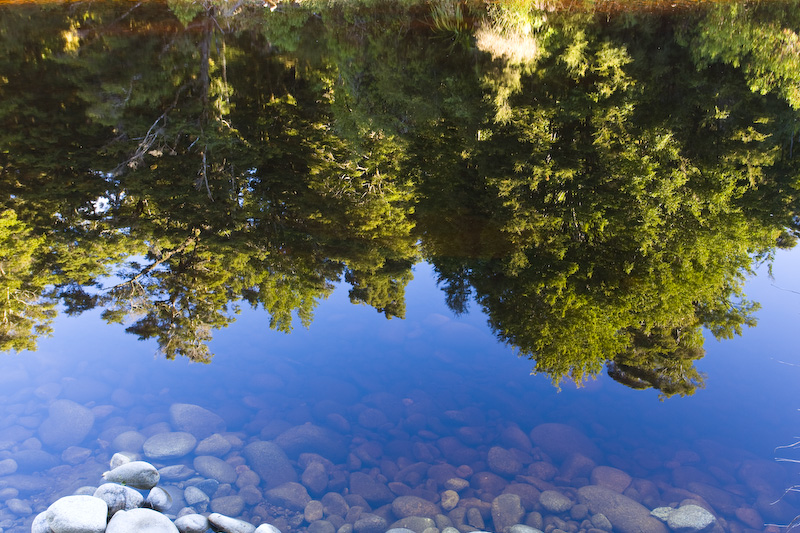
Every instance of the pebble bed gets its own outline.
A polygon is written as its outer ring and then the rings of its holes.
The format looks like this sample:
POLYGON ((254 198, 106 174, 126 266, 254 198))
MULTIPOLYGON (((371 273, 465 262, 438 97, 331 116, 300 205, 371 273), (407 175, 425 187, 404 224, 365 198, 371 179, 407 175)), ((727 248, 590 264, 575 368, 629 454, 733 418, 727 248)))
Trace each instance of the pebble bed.
POLYGON ((43 371, 36 386, 23 388, 2 400, 8 409, 0 424, 0 528, 4 531, 63 532, 182 531, 351 533, 449 533, 479 531, 507 533, 778 532, 770 523, 787 523, 798 513, 791 496, 780 498, 792 478, 782 465, 712 441, 694 440, 688 448, 677 441, 655 446, 625 446, 617 439, 590 438, 582 424, 539 420, 526 426, 529 413, 520 407, 524 392, 495 389, 485 394, 494 408, 478 409, 473 396, 400 383, 394 389, 325 375, 313 377, 285 368, 277 375, 271 371, 250 373, 247 386, 210 394, 205 403, 167 402, 157 387, 147 394, 129 392, 119 374, 107 373, 106 378, 54 379, 43 371), (122 491, 128 499, 118 511, 110 504, 103 523, 80 529, 54 518, 68 516, 76 497, 116 501, 122 491), (157 486, 138 486, 109 467, 125 467, 124 463, 138 465, 157 474, 157 486), (160 516, 163 529, 120 529, 118 512, 133 522, 160 516))

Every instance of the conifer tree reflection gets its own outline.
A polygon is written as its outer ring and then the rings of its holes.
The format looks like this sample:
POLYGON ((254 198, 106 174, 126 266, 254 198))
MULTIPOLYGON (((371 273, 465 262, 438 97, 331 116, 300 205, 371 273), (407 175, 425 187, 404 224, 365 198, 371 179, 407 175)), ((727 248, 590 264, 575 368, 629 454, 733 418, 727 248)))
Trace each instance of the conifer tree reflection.
POLYGON ((777 52, 790 45, 798 23, 781 8, 761 6, 738 17, 742 30, 772 43, 744 52, 749 68, 736 68, 735 43, 707 32, 721 14, 710 10, 689 22, 648 13, 606 18, 583 12, 519 12, 495 4, 486 12, 462 12, 460 21, 398 5, 387 11, 355 6, 318 12, 303 7, 224 12, 211 1, 201 4, 176 1, 124 9, 105 3, 13 12, 13 24, 31 26, 28 42, 8 37, 0 96, 1 187, 9 196, 7 226, 20 225, 14 240, 0 235, 6 258, 25 241, 30 254, 18 258, 41 276, 23 281, 19 264, 4 282, 28 285, 27 307, 41 305, 38 317, 7 334, 6 349, 32 347, 38 324, 45 328, 56 301, 70 314, 101 306, 106 321, 123 323, 140 338, 154 338, 167 356, 210 361, 207 343, 214 331, 231 323, 240 304, 265 309, 271 328, 289 332, 295 318, 308 325, 316 305, 340 279, 350 284, 351 302, 368 304, 387 317, 403 317, 411 267, 422 256, 436 267, 448 306, 463 313, 474 298, 498 336, 535 361, 535 371, 578 380, 603 370, 630 387, 654 387, 666 395, 691 393, 703 383, 692 362, 703 356, 701 328, 725 338, 752 324, 753 307, 740 290, 755 261, 767 259, 776 247, 795 244, 798 174, 794 145, 797 120, 791 88, 799 80, 790 57, 777 52), (477 41, 442 39, 442 32, 460 28, 465 16, 480 28, 477 41), (65 90, 34 99, 36 83, 65 90))

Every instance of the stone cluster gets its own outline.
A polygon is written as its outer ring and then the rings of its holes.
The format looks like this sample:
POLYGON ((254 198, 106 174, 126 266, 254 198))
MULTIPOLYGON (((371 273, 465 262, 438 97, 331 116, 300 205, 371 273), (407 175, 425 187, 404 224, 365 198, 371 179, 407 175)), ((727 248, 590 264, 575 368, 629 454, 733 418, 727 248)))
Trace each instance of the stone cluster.
POLYGON ((39 527, 62 533, 57 524, 64 508, 85 508, 100 528, 98 498, 107 503, 105 532, 125 521, 137 528, 150 518, 185 531, 265 531, 325 533, 378 533, 402 529, 417 533, 494 532, 498 533, 709 532, 749 533, 770 530, 765 521, 786 523, 797 513, 785 499, 773 505, 789 482, 781 465, 707 441, 624 448, 618 439, 590 440, 582 426, 541 420, 524 426, 531 413, 518 411, 519 399, 487 390, 497 410, 476 407, 473 396, 444 390, 440 397, 401 382, 405 395, 373 389, 369 381, 352 384, 340 378, 308 377, 283 369, 283 379, 267 373, 250 375, 246 386, 220 392, 204 406, 190 403, 168 403, 157 393, 135 395, 91 381, 80 386, 43 384, 24 393, 46 401, 46 411, 36 410, 34 400, 17 401, 20 410, 8 414, 0 428, 0 529, 19 531, 39 527), (105 485, 95 485, 105 470, 105 485))

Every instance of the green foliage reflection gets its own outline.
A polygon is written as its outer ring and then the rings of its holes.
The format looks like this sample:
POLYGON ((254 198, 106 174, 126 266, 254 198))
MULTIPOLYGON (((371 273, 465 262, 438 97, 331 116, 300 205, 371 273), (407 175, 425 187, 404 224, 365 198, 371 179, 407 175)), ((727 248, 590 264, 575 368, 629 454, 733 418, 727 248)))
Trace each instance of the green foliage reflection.
POLYGON ((723 5, 677 13, 538 8, 523 0, 486 6, 463 3, 324 4, 317 1, 300 5, 176 0, 129 8, 103 3, 1 9, 0 179, 7 201, 0 222, 2 281, 6 294, 1 349, 31 349, 50 321, 57 302, 70 314, 100 306, 105 320, 123 324, 141 339, 155 338, 166 356, 210 361, 207 345, 214 331, 231 323, 241 304, 265 310, 272 328, 289 332, 295 320, 310 325, 316 305, 340 279, 349 284, 351 301, 371 306, 388 318, 405 315, 404 292, 414 264, 423 258, 435 266, 448 306, 463 313, 474 299, 498 336, 535 361, 536 372, 579 381, 604 369, 622 384, 688 395, 704 382, 692 363, 703 355, 702 328, 724 339, 753 324, 756 305, 743 297, 742 282, 758 261, 768 260, 777 246, 794 246, 797 226, 798 166, 794 143, 798 133, 797 2, 723 5), (734 23, 739 32, 719 31, 721 20, 734 23))

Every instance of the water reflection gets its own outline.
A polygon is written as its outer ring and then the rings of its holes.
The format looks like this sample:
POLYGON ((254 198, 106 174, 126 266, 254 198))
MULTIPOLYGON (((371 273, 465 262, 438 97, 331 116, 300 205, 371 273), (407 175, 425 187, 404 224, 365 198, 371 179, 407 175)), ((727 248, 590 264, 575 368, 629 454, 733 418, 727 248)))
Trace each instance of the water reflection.
POLYGON ((725 339, 751 324, 755 304, 743 298, 742 283, 754 264, 795 243, 797 190, 798 14, 795 2, 739 6, 732 3, 679 12, 536 9, 526 4, 359 7, 283 6, 273 11, 249 4, 230 9, 179 2, 126 6, 113 3, 2 7, 2 185, 6 204, 0 222, 4 286, 2 344, 4 350, 30 349, 49 328, 57 304, 69 315, 100 307, 107 323, 121 323, 141 339, 155 338, 165 355, 209 362, 211 334, 231 323, 241 305, 265 310, 271 327, 288 332, 296 318, 308 325, 318 304, 342 278, 350 285, 350 301, 369 305, 388 318, 405 316, 405 289, 420 259, 433 264, 450 308, 463 313, 472 301, 485 312, 496 335, 535 361, 537 372, 579 380, 604 369, 625 385, 684 395, 704 383, 693 362, 703 356, 702 327, 725 339))

